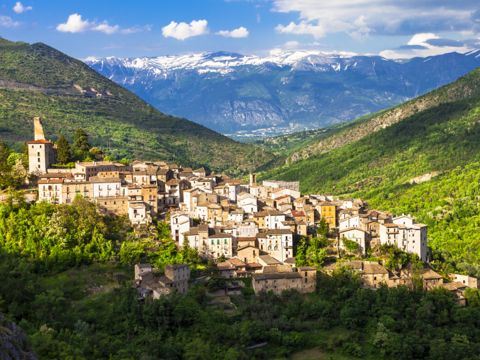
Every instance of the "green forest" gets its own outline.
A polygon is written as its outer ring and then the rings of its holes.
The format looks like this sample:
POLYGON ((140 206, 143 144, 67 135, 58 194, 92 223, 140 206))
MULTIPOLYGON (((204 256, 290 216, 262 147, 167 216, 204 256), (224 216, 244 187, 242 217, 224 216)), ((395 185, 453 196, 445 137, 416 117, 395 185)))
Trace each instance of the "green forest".
MULTIPOLYGON (((165 223, 157 223, 139 233, 134 231, 125 219, 99 215, 93 204, 78 198, 71 206, 42 204, 28 205, 17 200, 0 206, 0 312, 19 325, 28 334, 33 351, 42 359, 240 359, 301 358, 305 348, 335 359, 474 359, 480 351, 480 298, 477 292, 467 292, 468 306, 464 307, 457 305, 454 295, 443 290, 428 292, 404 288, 371 290, 361 288, 359 278, 343 268, 332 276, 319 275, 317 292, 307 295, 290 292, 278 297, 270 293, 255 297, 248 281, 242 295, 231 297, 236 309, 229 311, 212 305, 205 284, 193 283, 187 296, 175 295, 158 300, 138 301, 136 291, 132 288, 133 264, 141 260, 152 262, 159 270, 167 263, 187 263, 192 266, 194 279, 200 276, 215 277, 211 265, 202 263, 194 250, 176 250, 165 223)), ((306 263, 317 263, 321 244, 311 244, 306 250, 306 263)))

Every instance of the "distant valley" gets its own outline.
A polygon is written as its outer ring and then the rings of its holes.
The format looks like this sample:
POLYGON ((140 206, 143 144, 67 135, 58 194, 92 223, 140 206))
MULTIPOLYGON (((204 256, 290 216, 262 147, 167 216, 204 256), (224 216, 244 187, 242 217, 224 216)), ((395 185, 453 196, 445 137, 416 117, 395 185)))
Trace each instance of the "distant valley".
POLYGON ((480 51, 473 51, 466 54, 452 53, 436 56, 400 61, 391 60, 376 56, 352 56, 329 54, 313 51, 290 51, 277 53, 264 57, 252 56, 223 52, 170 56, 131 58, 87 58, 86 63, 101 74, 130 90, 162 111, 177 116, 187 118, 212 129, 238 138, 261 137, 267 135, 276 135, 324 127, 345 122, 396 105, 453 81, 459 77, 480 66, 480 51))

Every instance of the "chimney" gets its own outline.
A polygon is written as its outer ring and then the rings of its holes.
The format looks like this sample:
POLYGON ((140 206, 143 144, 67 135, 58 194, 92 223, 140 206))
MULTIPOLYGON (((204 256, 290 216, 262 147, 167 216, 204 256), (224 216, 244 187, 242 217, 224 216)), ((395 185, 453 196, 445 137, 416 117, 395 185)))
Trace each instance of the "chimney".
POLYGON ((256 184, 256 174, 254 173, 250 173, 249 178, 249 185, 251 186, 255 186, 256 184))
POLYGON ((43 128, 40 117, 34 117, 34 140, 45 140, 45 137, 43 128))

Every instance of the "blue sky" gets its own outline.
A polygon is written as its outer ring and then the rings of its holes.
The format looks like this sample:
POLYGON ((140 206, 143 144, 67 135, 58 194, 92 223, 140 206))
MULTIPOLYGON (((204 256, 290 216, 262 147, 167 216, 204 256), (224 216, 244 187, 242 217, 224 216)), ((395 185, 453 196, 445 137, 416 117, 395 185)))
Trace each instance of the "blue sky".
POLYGON ((221 50, 264 55, 273 49, 305 49, 376 54, 395 58, 436 54, 453 51, 461 52, 480 47, 480 0, 173 0, 115 0, 24 0, 26 1, 0 1, 0 35, 8 39, 31 42, 44 42, 78 58, 90 56, 147 56, 221 50))

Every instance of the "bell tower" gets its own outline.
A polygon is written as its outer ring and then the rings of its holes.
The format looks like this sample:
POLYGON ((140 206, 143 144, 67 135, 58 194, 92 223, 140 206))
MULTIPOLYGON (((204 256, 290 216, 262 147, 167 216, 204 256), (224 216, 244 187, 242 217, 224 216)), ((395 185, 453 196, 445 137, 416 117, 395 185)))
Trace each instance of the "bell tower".
POLYGON ((46 174, 48 169, 55 161, 55 152, 54 148, 53 143, 45 139, 45 136, 40 117, 34 117, 34 140, 27 142, 28 149, 29 163, 29 172, 32 174, 39 175, 46 174))

